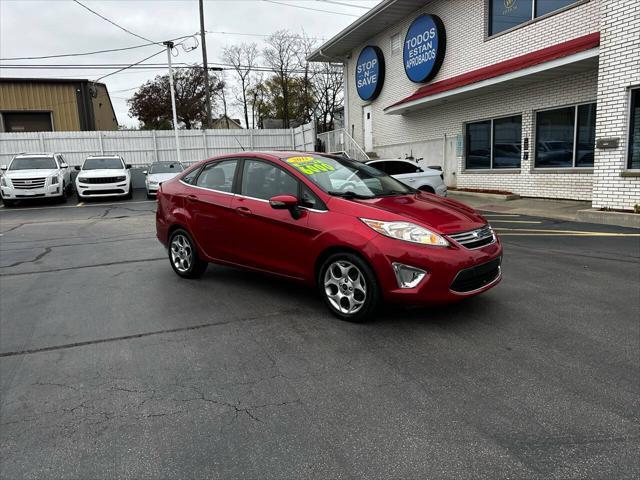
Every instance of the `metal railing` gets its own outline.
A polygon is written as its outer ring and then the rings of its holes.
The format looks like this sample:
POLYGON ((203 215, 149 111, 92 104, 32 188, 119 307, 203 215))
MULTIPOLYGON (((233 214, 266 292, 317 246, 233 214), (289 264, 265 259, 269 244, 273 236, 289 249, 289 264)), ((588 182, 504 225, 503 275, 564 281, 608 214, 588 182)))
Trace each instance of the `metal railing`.
POLYGON ((338 129, 318 134, 318 137, 321 141, 327 153, 344 153, 354 160, 363 161, 369 160, 369 157, 366 153, 350 135, 343 129, 338 129))

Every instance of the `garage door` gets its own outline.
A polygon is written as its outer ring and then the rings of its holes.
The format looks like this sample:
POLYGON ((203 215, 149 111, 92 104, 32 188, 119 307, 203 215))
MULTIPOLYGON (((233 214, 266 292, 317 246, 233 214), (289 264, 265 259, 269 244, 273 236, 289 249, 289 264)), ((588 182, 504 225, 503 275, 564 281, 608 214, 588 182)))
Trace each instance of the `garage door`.
POLYGON ((5 132, 30 132, 53 131, 52 125, 51 112, 3 112, 2 116, 5 132))

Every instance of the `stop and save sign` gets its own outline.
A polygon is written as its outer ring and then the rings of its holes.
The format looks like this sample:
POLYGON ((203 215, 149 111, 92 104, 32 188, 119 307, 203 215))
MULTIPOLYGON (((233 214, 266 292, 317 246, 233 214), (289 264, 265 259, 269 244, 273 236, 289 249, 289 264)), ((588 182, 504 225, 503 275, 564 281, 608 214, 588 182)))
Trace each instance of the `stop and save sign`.
POLYGON ((410 26, 406 35, 403 48, 403 58, 406 75, 411 81, 420 83, 429 81, 437 74, 444 58, 446 46, 446 39, 444 25, 438 16, 425 14, 416 18, 410 26))
POLYGON ((366 46, 361 52, 357 61, 355 75, 357 93, 362 100, 373 100, 378 96, 383 86, 385 73, 385 65, 383 53, 377 46, 366 46))

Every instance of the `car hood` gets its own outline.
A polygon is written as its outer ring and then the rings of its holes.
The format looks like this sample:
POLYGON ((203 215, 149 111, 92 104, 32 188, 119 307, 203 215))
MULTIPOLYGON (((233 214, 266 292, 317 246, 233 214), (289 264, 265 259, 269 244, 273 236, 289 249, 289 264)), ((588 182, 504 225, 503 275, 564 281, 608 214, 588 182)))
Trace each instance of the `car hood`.
POLYGON ((175 177, 181 173, 182 172, 177 172, 173 173, 166 173, 148 174, 146 178, 150 181, 159 182, 163 182, 171 179, 175 177))
POLYGON ((95 170, 82 170, 77 174, 85 178, 99 178, 104 177, 127 176, 127 170, 117 169, 97 169, 95 170))
POLYGON ((417 193, 412 195, 394 196, 363 200, 355 200, 359 203, 383 210, 393 214, 399 215, 426 226, 431 227, 440 233, 447 234, 477 229, 487 224, 486 220, 472 208, 454 200, 441 198, 429 193, 417 193))
POLYGON ((12 171, 8 170, 3 174, 12 179, 37 178, 47 177, 54 174, 59 171, 56 169, 30 169, 28 170, 18 170, 12 171))

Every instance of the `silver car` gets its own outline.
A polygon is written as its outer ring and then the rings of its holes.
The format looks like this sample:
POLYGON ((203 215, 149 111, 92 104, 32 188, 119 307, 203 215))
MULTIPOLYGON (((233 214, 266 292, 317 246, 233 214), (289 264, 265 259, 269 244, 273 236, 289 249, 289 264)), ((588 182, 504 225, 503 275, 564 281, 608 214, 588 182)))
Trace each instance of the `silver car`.
POLYGON ((444 174, 439 170, 420 166, 415 161, 399 159, 376 159, 365 162, 369 165, 384 172, 406 184, 416 189, 436 194, 440 196, 447 196, 447 188, 444 182, 444 174))
POLYGON ((173 178, 182 172, 184 168, 182 164, 178 162, 156 162, 151 164, 148 170, 142 171, 146 176, 145 184, 146 188, 147 197, 151 198, 156 195, 160 184, 162 182, 173 178))

